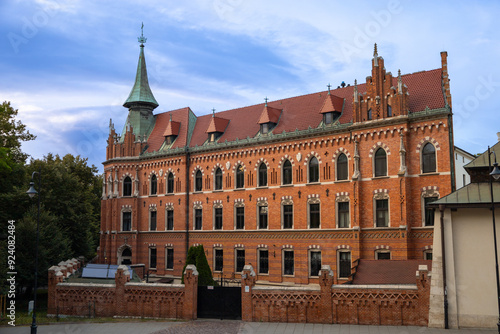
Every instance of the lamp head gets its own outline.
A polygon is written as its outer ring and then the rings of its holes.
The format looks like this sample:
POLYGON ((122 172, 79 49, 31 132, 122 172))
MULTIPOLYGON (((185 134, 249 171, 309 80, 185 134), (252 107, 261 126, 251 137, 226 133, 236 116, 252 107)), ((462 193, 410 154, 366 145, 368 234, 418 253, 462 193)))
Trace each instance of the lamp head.
POLYGON ((499 169, 498 164, 496 161, 493 165, 493 170, 490 174, 495 180, 499 180, 500 178, 500 167, 499 169))
POLYGON ((30 196, 28 197, 32 198, 37 194, 39 193, 35 190, 34 186, 34 182, 32 180, 30 183, 30 187, 28 191, 26 193, 30 196))

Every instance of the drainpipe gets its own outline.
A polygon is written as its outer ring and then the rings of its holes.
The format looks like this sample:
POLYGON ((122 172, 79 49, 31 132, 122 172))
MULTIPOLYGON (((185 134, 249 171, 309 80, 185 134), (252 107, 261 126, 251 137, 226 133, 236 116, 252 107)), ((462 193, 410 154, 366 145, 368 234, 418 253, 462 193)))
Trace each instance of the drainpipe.
POLYGON ((439 205, 440 215, 441 240, 442 256, 442 273, 443 279, 444 301, 444 313, 445 329, 449 329, 448 316, 448 307, 447 290, 446 267, 445 245, 444 228, 444 215, 445 205, 439 205))
POLYGON ((450 155, 450 164, 451 186, 451 192, 454 192, 456 189, 456 181, 455 176, 456 178, 455 165, 454 149, 453 130, 453 122, 452 115, 451 112, 448 116, 449 135, 450 155))
POLYGON ((189 175, 190 163, 190 155, 189 148, 186 148, 186 167, 185 171, 186 183, 185 209, 185 216, 186 222, 185 220, 186 233, 185 242, 186 254, 186 258, 187 260, 187 256, 189 247, 189 213, 190 197, 189 199, 190 191, 190 179, 189 175))

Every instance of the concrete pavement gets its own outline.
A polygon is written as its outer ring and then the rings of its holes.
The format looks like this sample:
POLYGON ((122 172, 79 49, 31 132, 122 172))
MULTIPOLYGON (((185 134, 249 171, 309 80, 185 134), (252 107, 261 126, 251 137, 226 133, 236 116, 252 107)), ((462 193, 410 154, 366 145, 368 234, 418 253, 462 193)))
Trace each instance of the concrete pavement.
MULTIPOLYGON (((196 334, 274 334, 307 334, 311 333, 328 334, 443 334, 489 334, 496 333, 495 329, 488 330, 480 329, 452 329, 448 330, 409 326, 380 326, 308 324, 286 323, 267 323, 201 319, 187 322, 171 321, 116 322, 112 323, 81 323, 46 325, 39 325, 38 334, 92 334, 96 333, 117 334, 196 334)), ((0 327, 0 334, 22 334, 29 333, 30 328, 26 326, 18 327, 0 327)))

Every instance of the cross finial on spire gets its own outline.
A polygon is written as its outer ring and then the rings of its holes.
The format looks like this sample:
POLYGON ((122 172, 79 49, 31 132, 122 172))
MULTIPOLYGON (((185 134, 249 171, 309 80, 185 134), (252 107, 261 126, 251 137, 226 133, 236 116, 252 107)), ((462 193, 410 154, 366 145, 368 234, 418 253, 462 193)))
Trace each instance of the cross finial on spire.
POLYGON ((267 108, 268 104, 268 97, 266 96, 264 100, 265 100, 265 105, 267 108))
POLYGON ((377 57, 378 56, 377 45, 375 42, 374 47, 374 57, 377 57))
POLYGON ((143 29, 144 25, 142 22, 141 29, 141 35, 142 36, 138 37, 138 42, 141 43, 141 47, 143 47, 147 40, 147 38, 145 38, 143 34, 143 29))
POLYGON ((212 117, 215 117, 215 110, 217 109, 213 108, 212 109, 212 113, 213 111, 212 117))
POLYGON ((330 83, 327 85, 328 89, 328 95, 330 95, 330 91, 331 85, 330 83))

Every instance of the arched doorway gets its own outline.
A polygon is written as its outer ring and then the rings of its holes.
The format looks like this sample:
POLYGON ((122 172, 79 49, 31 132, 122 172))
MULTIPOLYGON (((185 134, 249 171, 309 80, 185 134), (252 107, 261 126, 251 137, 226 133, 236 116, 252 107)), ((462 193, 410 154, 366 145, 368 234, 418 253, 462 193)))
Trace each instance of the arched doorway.
POLYGON ((130 246, 126 245, 124 245, 118 249, 118 265, 124 264, 122 265, 128 265, 132 264, 132 252, 130 246))

